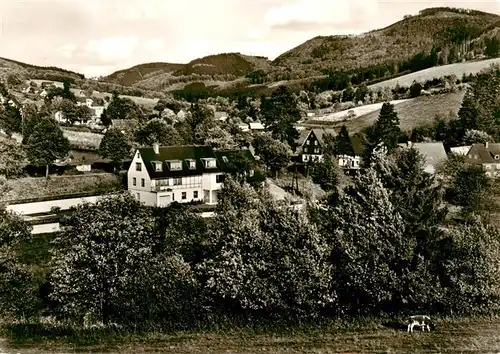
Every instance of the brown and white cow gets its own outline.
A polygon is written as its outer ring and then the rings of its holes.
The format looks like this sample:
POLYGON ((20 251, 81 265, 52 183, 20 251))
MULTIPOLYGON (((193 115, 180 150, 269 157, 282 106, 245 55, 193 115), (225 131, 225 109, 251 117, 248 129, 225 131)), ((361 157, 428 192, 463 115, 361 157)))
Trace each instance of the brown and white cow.
POLYGON ((424 332, 427 327, 428 332, 429 330, 430 332, 430 324, 432 323, 430 317, 426 315, 416 315, 412 316, 409 316, 408 321, 408 332, 413 332, 413 326, 417 326, 421 327, 424 332))

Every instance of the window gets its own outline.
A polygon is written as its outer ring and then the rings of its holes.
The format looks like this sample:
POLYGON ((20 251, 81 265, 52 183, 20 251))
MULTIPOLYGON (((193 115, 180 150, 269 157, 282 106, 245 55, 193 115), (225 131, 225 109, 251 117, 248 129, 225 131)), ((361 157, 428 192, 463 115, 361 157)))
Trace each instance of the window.
POLYGON ((306 144, 309 145, 310 145, 311 141, 309 140, 307 140, 306 144))
POLYGON ((187 199, 187 193, 186 192, 182 192, 182 200, 183 200, 187 199))
POLYGON ((178 178, 173 178, 173 183, 174 187, 176 185, 182 185, 182 178, 180 177, 178 178))
POLYGON ((176 200, 175 199, 175 193, 172 193, 172 201, 176 200))
POLYGON ((196 161, 192 159, 187 159, 189 160, 186 160, 188 164, 190 170, 191 169, 196 169, 196 161))
POLYGON ((140 193, 137 193, 137 200, 140 201, 140 193))
POLYGON ((205 167, 208 168, 215 168, 216 166, 216 160, 214 158, 211 158, 203 160, 205 161, 205 167))
POLYGON ((172 160, 170 161, 169 162, 169 166, 170 170, 182 170, 182 162, 178 160, 172 160))
POLYGON ((133 186, 136 186, 137 181, 135 176, 134 178, 133 176, 133 186))
POLYGON ((222 175, 216 175, 216 183, 222 183, 224 180, 224 175, 220 174, 222 175))
POLYGON ((252 177, 254 176, 254 171, 252 168, 249 172, 249 176, 252 177))
POLYGON ((141 180, 141 187, 145 187, 145 180, 143 177, 141 180))
POLYGON ((196 199, 198 198, 198 191, 194 191, 193 194, 193 198, 196 199))
POLYGON ((162 170, 162 163, 158 161, 154 161, 156 162, 153 162, 155 169, 156 172, 161 172, 162 170))
POLYGON ((319 148, 314 148, 314 153, 317 154, 319 153, 319 148))
POLYGON ((318 141, 316 139, 314 142, 314 145, 318 146, 316 145, 318 145, 318 141))
POLYGON ((142 164, 139 162, 137 162, 136 165, 136 171, 142 171, 142 164))

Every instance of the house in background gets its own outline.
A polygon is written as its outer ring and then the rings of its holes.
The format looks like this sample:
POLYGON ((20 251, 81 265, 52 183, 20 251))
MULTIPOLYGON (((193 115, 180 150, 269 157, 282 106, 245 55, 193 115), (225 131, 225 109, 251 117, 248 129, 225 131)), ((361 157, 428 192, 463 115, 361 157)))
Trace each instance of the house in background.
POLYGON ((464 146, 454 147, 450 148, 450 152, 456 155, 462 156, 466 156, 468 153, 471 147, 471 145, 467 145, 469 146, 464 146))
POLYGON ((296 147, 294 155, 295 158, 304 163, 310 161, 322 161, 323 157, 325 144, 324 139, 324 134, 330 134, 336 136, 335 130, 331 129, 311 129, 309 130, 303 130, 299 132, 299 137, 296 141, 296 147))
POLYGON ((496 177, 500 176, 500 143, 487 143, 485 144, 473 144, 467 154, 465 158, 467 163, 474 165, 482 166, 485 171, 485 175, 489 177, 496 177))
POLYGON ((409 142, 406 144, 398 144, 400 148, 413 148, 417 150, 420 154, 424 156, 425 160, 424 167, 424 171, 430 174, 435 174, 438 166, 447 160, 447 155, 444 146, 442 142, 429 142, 415 143, 409 142))
POLYGON ((247 125, 249 125, 249 129, 252 131, 264 131, 265 129, 265 128, 262 123, 258 122, 251 122, 247 125))
POLYGON ((228 118, 228 116, 227 112, 223 111, 215 111, 214 114, 214 119, 217 120, 225 122, 228 118))
MULTIPOLYGON (((213 205, 218 202, 218 194, 224 179, 224 170, 230 163, 234 152, 215 151, 209 146, 175 146, 161 147, 157 143, 152 147, 140 148, 135 152, 134 157, 128 170, 128 190, 137 200, 149 206, 166 206, 175 201, 180 203, 193 202, 202 202, 213 205)), ((250 158, 247 150, 242 150, 245 158, 250 158)))

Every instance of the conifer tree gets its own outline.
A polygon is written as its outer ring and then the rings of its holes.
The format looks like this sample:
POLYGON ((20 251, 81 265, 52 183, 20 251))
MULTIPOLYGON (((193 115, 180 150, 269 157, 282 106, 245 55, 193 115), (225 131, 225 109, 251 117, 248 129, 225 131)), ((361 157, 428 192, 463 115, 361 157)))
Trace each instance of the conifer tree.
POLYGON ((335 155, 345 155, 354 156, 354 149, 346 126, 344 125, 343 125, 338 135, 335 139, 334 144, 333 151, 335 155))

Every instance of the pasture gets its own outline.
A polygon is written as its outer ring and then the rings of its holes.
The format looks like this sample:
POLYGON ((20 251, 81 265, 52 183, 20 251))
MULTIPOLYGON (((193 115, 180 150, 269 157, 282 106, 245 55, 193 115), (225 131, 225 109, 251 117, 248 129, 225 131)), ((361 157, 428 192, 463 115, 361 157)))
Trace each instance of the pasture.
POLYGON ((389 318, 382 318, 350 323, 332 322, 321 325, 290 328, 239 328, 235 326, 229 329, 215 332, 211 331, 182 332, 172 333, 153 332, 144 334, 74 330, 66 328, 47 325, 25 325, 19 324, 4 328, 1 334, 5 339, 0 341, 0 352, 8 351, 23 354, 72 352, 101 353, 184 353, 353 353, 365 352, 428 353, 498 352, 500 348, 500 318, 460 319, 437 319, 435 331, 407 333, 405 325, 400 321, 389 318))
POLYGON ((95 133, 66 129, 62 126, 63 134, 69 141, 71 146, 75 148, 82 149, 97 150, 104 135, 95 133))
POLYGON ((409 87, 415 81, 423 83, 424 82, 431 79, 445 77, 454 74, 460 80, 464 74, 476 74, 494 64, 500 64, 500 58, 494 58, 485 60, 465 62, 463 63, 457 63, 434 67, 384 81, 368 86, 369 89, 374 90, 380 89, 387 87, 393 89, 396 85, 409 87))

